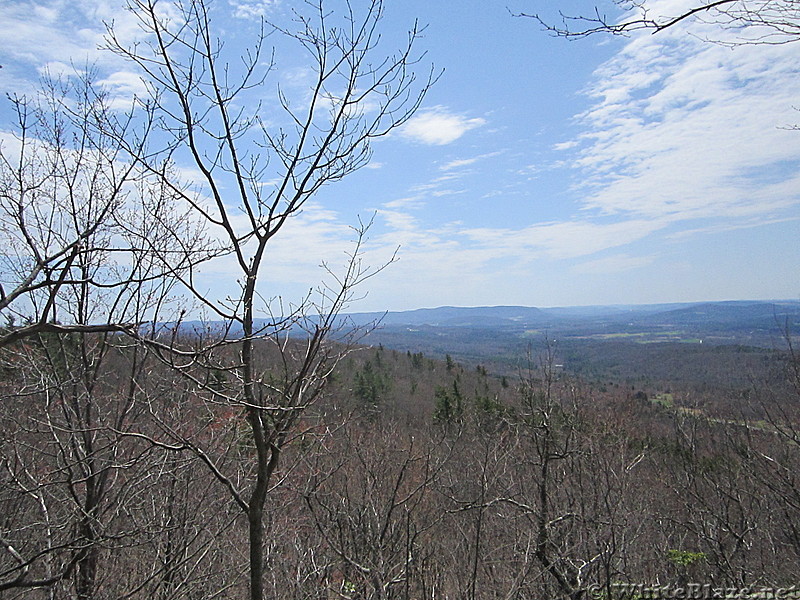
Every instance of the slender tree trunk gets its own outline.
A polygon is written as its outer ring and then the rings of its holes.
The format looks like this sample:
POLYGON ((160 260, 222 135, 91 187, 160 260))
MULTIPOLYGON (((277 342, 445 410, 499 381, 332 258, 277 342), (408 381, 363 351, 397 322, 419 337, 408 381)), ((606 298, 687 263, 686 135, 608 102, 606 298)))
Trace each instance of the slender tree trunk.
MULTIPOLYGON (((84 515, 80 521, 78 542, 85 546, 80 551, 76 566, 76 596, 78 600, 92 600, 95 595, 96 582, 99 559, 98 533, 95 524, 95 520, 98 509, 99 501, 96 477, 91 475, 86 482, 86 499, 84 505, 84 515)), ((94 466, 93 461, 90 460, 90 466, 94 466)))
POLYGON ((248 513, 249 539, 250 583, 250 600, 263 600, 263 505, 260 505, 256 502, 251 502, 248 513))
POLYGON ((81 541, 87 545, 86 549, 81 551, 82 554, 77 563, 76 586, 76 596, 78 600, 90 600, 94 599, 97 572, 99 560, 99 551, 96 540, 96 534, 90 517, 86 516, 81 524, 81 541))
MULTIPOLYGON (((269 483, 280 458, 280 450, 275 444, 267 444, 262 427, 257 439, 263 440, 263 444, 257 445, 258 461, 258 471, 256 477, 256 482, 248 506, 248 511, 250 578, 250 600, 263 600, 264 550, 264 536, 263 517, 269 483)), ((255 420, 260 424, 259 411, 253 410, 251 416, 251 422, 255 420)))

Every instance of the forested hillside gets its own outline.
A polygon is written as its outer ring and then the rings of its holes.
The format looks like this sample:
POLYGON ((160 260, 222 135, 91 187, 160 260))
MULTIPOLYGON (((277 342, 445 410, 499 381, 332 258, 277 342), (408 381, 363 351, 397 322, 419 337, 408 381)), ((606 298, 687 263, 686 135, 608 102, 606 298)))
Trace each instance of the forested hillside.
MULTIPOLYGON (((800 466, 798 362, 783 360, 782 385, 753 386, 742 396, 708 384, 705 393, 659 381, 645 390, 619 381, 591 382, 564 371, 557 349, 519 356, 517 374, 498 375, 484 368, 381 347, 361 347, 349 353, 329 377, 322 396, 288 430, 265 512, 264 551, 265 593, 274 598, 577 598, 622 582, 681 586, 694 581, 724 587, 793 586, 800 563, 800 497, 794 476, 800 466)), ((0 506, 5 551, 0 556, 2 598, 68 596, 89 588, 93 598, 148 598, 241 597, 247 590, 246 516, 237 505, 255 468, 245 409, 218 401, 236 387, 234 371, 197 369, 193 374, 208 385, 200 388, 158 360, 115 337, 46 335, 4 348, 0 506)), ((258 367, 277 384, 276 349, 257 344, 258 367)), ((278 407, 267 418, 284 419, 278 407)))

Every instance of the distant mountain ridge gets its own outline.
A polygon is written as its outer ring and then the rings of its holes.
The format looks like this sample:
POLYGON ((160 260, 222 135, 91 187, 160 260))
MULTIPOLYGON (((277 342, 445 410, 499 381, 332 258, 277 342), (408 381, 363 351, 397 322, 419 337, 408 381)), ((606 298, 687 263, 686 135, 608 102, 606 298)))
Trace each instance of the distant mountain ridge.
POLYGON ((354 313, 346 316, 359 324, 371 322, 380 319, 382 325, 386 326, 391 325, 459 327, 475 327, 520 326, 528 324, 539 324, 553 320, 551 316, 541 309, 533 307, 513 306, 479 307, 460 307, 445 306, 436 308, 427 308, 398 312, 376 313, 354 313))
POLYGON ((473 307, 457 307, 447 306, 398 312, 376 313, 354 313, 346 316, 356 323, 361 324, 380 320, 383 326, 427 326, 431 327, 516 328, 575 325, 586 325, 590 323, 626 323, 630 325, 655 326, 662 325, 767 327, 786 324, 800 326, 800 301, 784 300, 769 301, 738 301, 636 305, 624 305, 542 308, 519 306, 473 307))
MULTIPOLYGON (((794 338, 800 334, 800 301, 788 300, 745 301, 538 308, 522 306, 466 307, 447 306, 396 312, 364 312, 339 315, 337 322, 345 331, 354 326, 370 330, 364 341, 369 344, 383 343, 390 346, 436 347, 442 350, 456 339, 486 346, 490 339, 523 340, 546 337, 550 338, 600 341, 609 340, 639 342, 687 342, 719 344, 741 344, 765 347, 777 347, 784 343, 787 330, 794 338)), ((181 329, 190 334, 215 333, 233 338, 242 335, 241 325, 217 322, 183 321, 181 329)), ((254 325, 257 330, 270 327, 270 321, 257 318, 254 325)))
POLYGON ((757 324, 762 326, 777 325, 783 325, 785 320, 797 318, 800 314, 800 302, 737 302, 705 303, 647 316, 645 320, 652 323, 665 322, 680 324, 705 324, 709 323, 724 324, 757 324))

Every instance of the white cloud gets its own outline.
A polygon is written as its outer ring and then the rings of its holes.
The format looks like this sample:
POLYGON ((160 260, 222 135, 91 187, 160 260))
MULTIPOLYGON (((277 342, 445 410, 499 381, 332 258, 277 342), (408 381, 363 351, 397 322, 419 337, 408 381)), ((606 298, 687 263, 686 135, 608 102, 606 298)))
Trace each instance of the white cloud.
POLYGON ((643 238, 664 227, 665 223, 652 220, 628 220, 615 223, 602 224, 585 221, 571 221, 537 224, 518 229, 500 229, 478 228, 464 230, 462 234, 477 244, 501 249, 507 256, 526 256, 533 258, 543 255, 557 259, 570 259, 593 254, 610 248, 623 246, 643 238))
POLYGON ((111 74, 103 80, 97 82, 104 86, 116 94, 131 96, 136 95, 140 96, 144 95, 147 91, 146 85, 139 75, 130 71, 118 71, 111 74))
POLYGON ((121 35, 131 29, 131 22, 136 19, 129 13, 121 9, 120 3, 103 0, 88 0, 80 2, 65 2, 56 0, 39 2, 27 1, 4 3, 0 6, 0 22, 4 23, 0 31, 0 45, 5 56, 31 65, 37 69, 49 62, 70 63, 80 67, 98 62, 118 60, 110 54, 99 50, 105 31, 104 21, 114 22, 115 31, 121 35))
POLYGON ((76 71, 75 67, 60 61, 54 61, 50 61, 37 68, 37 71, 42 75, 47 77, 60 78, 69 77, 80 74, 80 71, 76 71))
POLYGON ((384 203, 383 207, 390 210, 401 209, 417 209, 424 206, 423 197, 416 195, 418 196, 412 196, 401 198, 384 203))
POLYGON ((485 124, 486 120, 482 118, 470 118, 450 112, 445 107, 436 107, 417 114, 402 127, 401 134, 407 138, 428 145, 445 145, 453 142, 460 138, 467 132, 485 124))
POLYGON ((454 160, 447 163, 439 168, 446 171, 459 168, 471 165, 477 162, 479 160, 478 156, 473 158, 454 160))
POLYGON ((771 220, 766 220, 762 218, 755 220, 745 220, 736 222, 724 221, 711 223, 703 227, 699 227, 694 229, 686 229, 667 236, 668 239, 680 241, 693 236, 699 235, 716 234, 750 228, 756 226, 772 225, 786 222, 799 221, 800 217, 789 217, 785 218, 778 218, 771 220))
POLYGON ((404 232, 413 235, 419 225, 417 219, 406 213, 396 210, 390 210, 382 209, 377 212, 385 221, 387 226, 396 232, 404 232))
POLYGON ((379 216, 388 230, 374 241, 380 248, 400 244, 399 261, 372 284, 383 297, 383 302, 409 307, 429 305, 498 303, 498 297, 522 303, 534 303, 533 297, 524 294, 535 288, 536 274, 557 264, 561 273, 583 272, 589 274, 614 273, 643 266, 652 259, 620 254, 580 264, 572 269, 565 268, 562 261, 574 261, 606 249, 625 245, 648 236, 663 225, 642 221, 602 224, 579 221, 562 223, 554 222, 518 228, 468 228, 458 221, 443 227, 426 227, 424 223, 402 212, 380 211, 379 216), (397 290, 404 290, 400 296, 395 298, 397 290), (409 286, 408 281, 415 281, 415 286, 409 286))
POLYGON ((148 92, 146 84, 139 75, 130 71, 118 71, 111 74, 104 79, 98 81, 97 83, 102 86, 109 92, 110 100, 109 104, 112 109, 127 110, 131 108, 135 97, 140 99, 146 97, 148 92))
MULTIPOLYGON (((345 261, 347 250, 352 250, 353 230, 342 221, 336 212, 315 204, 306 204, 301 212, 287 221, 280 234, 271 242, 266 260, 268 265, 264 272, 264 285, 275 284, 287 285, 301 283, 309 287, 315 286, 323 275, 319 264, 322 256, 334 266, 345 261)), ((238 274, 240 270, 234 256, 227 256, 209 263, 202 269, 207 276, 213 275, 238 274)), ((231 216, 230 220, 234 228, 241 231, 249 231, 250 225, 247 215, 240 213, 231 216)), ((251 241, 245 248, 245 253, 255 247, 251 241)), ((220 231, 214 230, 212 234, 224 237, 220 231)), ((264 289, 264 294, 272 293, 264 289)), ((222 281, 215 285, 223 285, 222 281)))
POLYGON ((263 17, 271 12, 280 2, 280 0, 229 0, 230 6, 234 8, 234 16, 243 19, 251 19, 263 17))
POLYGON ((444 189, 442 190, 433 191, 432 194, 433 197, 440 197, 456 195, 463 194, 468 190, 462 190, 444 189))
POLYGON ((589 92, 595 103, 580 118, 584 125, 583 146, 575 165, 581 168, 586 189, 584 207, 596 213, 677 222, 700 218, 736 217, 748 219, 750 223, 769 222, 780 212, 797 208, 800 201, 796 166, 800 160, 800 133, 783 129, 779 126, 800 121, 800 115, 793 107, 800 92, 795 48, 789 46, 747 46, 731 49, 699 40, 678 29, 654 36, 649 34, 632 39, 624 49, 597 71, 595 82, 589 92), (769 173, 772 181, 764 183, 764 173, 769 173))
MULTIPOLYGON (((495 157, 502 154, 502 151, 495 151, 469 158, 453 160, 439 167, 443 171, 448 171, 460 169, 463 167, 470 166, 478 162, 486 159, 495 157)), ((448 174, 441 177, 436 181, 448 178, 454 178, 458 175, 448 174)))
POLYGON ((575 140, 559 143, 553 145, 553 149, 557 151, 569 150, 579 145, 579 143, 575 140))
MULTIPOLYGON (((145 89, 139 78, 128 71, 130 67, 123 58, 103 49, 106 42, 106 23, 112 24, 115 38, 123 45, 133 44, 143 36, 135 14, 124 9, 121 0, 83 0, 79 2, 65 2, 61 0, 21 0, 17 2, 0 3, 0 63, 4 67, 0 72, 0 86, 20 94, 33 95, 39 91, 37 73, 61 79, 83 75, 90 69, 93 79, 103 79, 111 94, 110 103, 111 108, 129 108, 134 93, 142 93, 145 89)), ((172 10, 169 3, 159 3, 160 12, 172 10)))

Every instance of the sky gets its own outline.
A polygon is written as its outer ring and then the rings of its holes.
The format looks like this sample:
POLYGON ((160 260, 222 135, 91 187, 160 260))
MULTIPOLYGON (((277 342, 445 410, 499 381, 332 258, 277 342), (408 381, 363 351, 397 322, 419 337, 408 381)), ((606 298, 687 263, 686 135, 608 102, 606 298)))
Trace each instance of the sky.
MULTIPOLYGON (((558 306, 800 298, 800 130, 800 44, 734 45, 719 43, 750 32, 721 32, 715 26, 693 21, 655 35, 645 32, 625 38, 598 35, 571 41, 551 36, 534 21, 514 14, 535 11, 555 20, 558 7, 575 14, 591 14, 596 3, 586 1, 520 0, 387 0, 380 48, 400 47, 414 21, 426 27, 417 44, 421 77, 432 67, 442 74, 410 121, 374 143, 371 163, 347 178, 324 187, 272 244, 261 294, 295 297, 322 279, 321 262, 335 267, 345 260, 355 223, 372 219, 365 260, 379 266, 396 252, 396 260, 364 285, 353 311, 409 310, 422 307, 507 305, 558 306)), ((102 49, 105 22, 113 21, 119 34, 135 39, 136 26, 115 0, 4 0, 0 6, 0 89, 25 94, 45 71, 67 73, 78 65, 93 64, 110 90, 121 97, 143 90, 131 67, 102 49)), ((245 48, 260 15, 281 23, 300 0, 216 0, 215 24, 229 48, 245 48)), ((285 88, 305 85, 303 66, 279 51, 273 76, 285 88)), ((223 261, 206 272, 210 291, 220 293, 230 276, 223 261)), ((651 8, 672 15, 690 3, 685 0, 655 0, 651 8)), ((275 85, 270 79, 261 93, 264 102, 274 99, 275 85)), ((7 107, 0 109, 0 136, 9 130, 7 107)), ((613 3, 602 5, 614 15, 613 3)))

